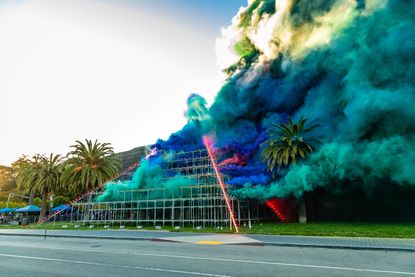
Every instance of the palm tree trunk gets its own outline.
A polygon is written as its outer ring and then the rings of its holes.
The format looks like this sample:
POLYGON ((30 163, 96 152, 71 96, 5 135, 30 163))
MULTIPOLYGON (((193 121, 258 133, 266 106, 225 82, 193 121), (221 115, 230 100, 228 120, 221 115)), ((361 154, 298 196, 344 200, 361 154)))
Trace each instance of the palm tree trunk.
POLYGON ((306 205, 305 196, 304 194, 300 201, 299 206, 299 223, 307 223, 307 214, 306 205))
MULTIPOLYGON (((92 202, 92 195, 90 192, 87 196, 87 202, 90 202, 88 203, 92 202)), ((88 191, 91 190, 92 186, 93 185, 89 185, 87 189, 88 191)))
POLYGON ((34 190, 30 191, 29 198, 28 206, 29 205, 33 205, 34 200, 35 196, 35 193, 34 190))
POLYGON ((41 219, 45 218, 46 214, 47 207, 47 203, 48 191, 47 186, 44 186, 42 192, 42 203, 41 208, 40 219, 41 219))
POLYGON ((88 194, 87 197, 87 202, 90 202, 88 203, 92 202, 92 194, 88 194))

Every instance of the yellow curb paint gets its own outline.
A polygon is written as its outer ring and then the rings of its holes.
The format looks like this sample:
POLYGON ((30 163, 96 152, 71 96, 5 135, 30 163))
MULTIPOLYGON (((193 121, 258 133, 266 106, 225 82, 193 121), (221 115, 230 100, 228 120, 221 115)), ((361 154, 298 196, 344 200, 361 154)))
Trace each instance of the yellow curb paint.
POLYGON ((223 244, 223 242, 218 241, 203 240, 195 242, 195 244, 205 244, 216 245, 223 244))

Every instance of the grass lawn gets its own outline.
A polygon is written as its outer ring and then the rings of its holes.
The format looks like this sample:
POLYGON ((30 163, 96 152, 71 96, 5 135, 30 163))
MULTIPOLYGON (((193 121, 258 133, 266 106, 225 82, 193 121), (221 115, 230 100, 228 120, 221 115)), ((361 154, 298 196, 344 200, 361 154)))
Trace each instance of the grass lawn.
POLYGON ((288 235, 322 236, 333 236, 356 237, 368 237, 401 238, 415 238, 415 224, 393 223, 316 223, 300 224, 296 223, 286 224, 272 224, 268 223, 246 231, 246 233, 257 234, 288 235))
MULTIPOLYGON (((253 224, 252 229, 242 226, 240 228, 240 233, 247 234, 287 235, 323 236, 365 237, 403 238, 415 238, 415 224, 403 223, 310 223, 304 224, 292 223, 288 224, 265 223, 261 224, 253 224)), ((89 226, 80 224, 76 229, 75 224, 61 222, 56 224, 50 223, 44 224, 36 227, 42 229, 66 229, 94 230, 107 229, 101 225, 90 228, 89 226), (68 225, 64 228, 63 225, 68 225)), ((199 230, 189 227, 181 228, 176 230, 170 226, 166 226, 161 228, 163 230, 176 232, 180 232, 221 233, 233 233, 228 229, 223 230, 212 228, 204 228, 199 230)), ((0 229, 7 228, 11 229, 16 228, 28 229, 35 228, 35 225, 30 226, 10 226, 0 225, 0 229)), ((154 228, 154 226, 143 226, 143 230, 160 230, 154 228)), ((137 230, 137 226, 124 226, 128 230, 137 230)), ((120 229, 119 225, 109 226, 109 229, 120 229)))
MULTIPOLYGON (((286 224, 264 223, 253 225, 251 229, 241 226, 240 229, 240 233, 251 234, 282 235, 324 236, 358 237, 372 237, 395 238, 415 238, 415 224, 393 223, 330 223, 310 223, 304 224, 292 223, 286 224)), ((207 229, 196 230, 200 232, 218 232, 218 230, 211 228, 205 228, 207 229)), ((194 231, 194 229, 188 228, 184 228, 177 231, 194 231)), ((219 231, 224 233, 224 229, 219 231)), ((227 229, 225 232, 230 232, 227 229)))

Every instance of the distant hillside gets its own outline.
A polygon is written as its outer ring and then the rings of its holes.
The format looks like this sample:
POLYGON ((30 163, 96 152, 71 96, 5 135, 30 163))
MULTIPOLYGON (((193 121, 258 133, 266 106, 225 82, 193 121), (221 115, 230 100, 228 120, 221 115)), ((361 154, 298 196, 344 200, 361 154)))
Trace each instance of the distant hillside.
POLYGON ((116 154, 120 159, 122 163, 122 170, 124 170, 129 167, 132 163, 138 162, 148 154, 150 153, 150 151, 149 146, 140 146, 127 151, 116 153, 116 154))

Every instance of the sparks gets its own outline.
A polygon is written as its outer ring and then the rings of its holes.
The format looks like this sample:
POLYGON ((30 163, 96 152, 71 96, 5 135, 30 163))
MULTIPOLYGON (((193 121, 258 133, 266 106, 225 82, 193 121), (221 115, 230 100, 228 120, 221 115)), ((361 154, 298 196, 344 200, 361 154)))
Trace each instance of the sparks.
POLYGON ((211 147, 211 139, 207 136, 203 136, 203 141, 206 147, 209 156, 212 162, 217 178, 222 190, 228 209, 231 216, 232 221, 235 227, 236 233, 239 233, 239 227, 234 215, 228 196, 226 192, 226 189, 219 171, 218 168, 217 164, 214 158, 211 147))

